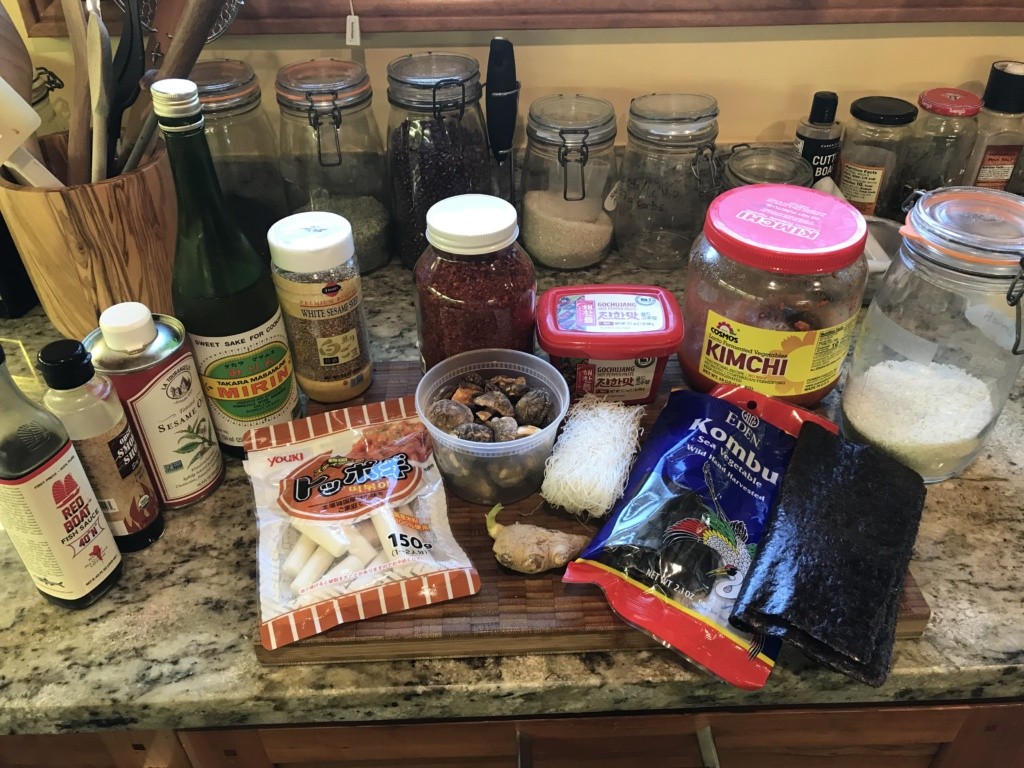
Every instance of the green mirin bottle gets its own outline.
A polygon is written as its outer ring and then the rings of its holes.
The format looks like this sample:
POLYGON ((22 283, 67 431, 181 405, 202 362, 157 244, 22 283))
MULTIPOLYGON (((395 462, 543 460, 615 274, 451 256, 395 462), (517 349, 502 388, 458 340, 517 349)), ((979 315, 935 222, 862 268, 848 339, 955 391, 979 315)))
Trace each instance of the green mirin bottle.
POLYGON ((203 129, 203 118, 196 85, 187 79, 164 79, 151 85, 153 106, 165 138, 177 194, 178 228, 172 282, 172 298, 175 315, 182 321, 192 342, 203 388, 210 403, 220 447, 229 455, 243 456, 243 437, 247 430, 296 418, 299 414, 298 392, 283 319, 269 269, 232 217, 221 192, 203 129))

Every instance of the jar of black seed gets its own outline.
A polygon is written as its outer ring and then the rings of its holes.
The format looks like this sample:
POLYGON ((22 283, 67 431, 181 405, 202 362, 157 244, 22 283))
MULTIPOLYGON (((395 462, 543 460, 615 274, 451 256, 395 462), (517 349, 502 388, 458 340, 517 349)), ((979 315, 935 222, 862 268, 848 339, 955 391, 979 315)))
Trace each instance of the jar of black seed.
POLYGON ((372 382, 372 367, 368 328, 362 298, 360 274, 353 241, 353 229, 346 219, 330 212, 310 211, 288 216, 271 226, 267 236, 272 262, 272 273, 293 355, 296 378, 300 387, 313 400, 329 403, 345 401, 362 394, 372 382))
POLYGON ((486 129, 480 104, 481 90, 478 62, 472 57, 455 53, 427 52, 406 55, 392 61, 387 67, 390 110, 388 127, 387 154, 396 213, 399 253, 404 265, 412 268, 427 245, 425 236, 427 211, 437 202, 456 195, 488 192, 490 188, 486 129))

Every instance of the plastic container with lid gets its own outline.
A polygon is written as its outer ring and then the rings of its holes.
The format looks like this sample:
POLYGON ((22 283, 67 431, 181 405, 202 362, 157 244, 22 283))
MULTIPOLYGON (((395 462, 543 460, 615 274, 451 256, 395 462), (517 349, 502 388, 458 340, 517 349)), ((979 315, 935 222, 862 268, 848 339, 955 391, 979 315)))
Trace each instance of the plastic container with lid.
POLYGON ((918 111, 914 105, 902 99, 884 96, 869 96, 855 100, 849 109, 854 119, 847 127, 842 140, 839 186, 846 199, 865 215, 880 215, 892 218, 902 218, 898 194, 897 173, 905 152, 907 138, 918 111))
POLYGON ((867 313, 858 337, 842 399, 843 431, 850 438, 873 443, 933 482, 956 476, 981 453, 1019 376, 1024 354, 1019 301, 1024 290, 1024 200, 1010 193, 969 187, 941 188, 921 197, 909 213, 902 245, 867 313))
POLYGON ((265 235, 270 224, 286 214, 285 193, 278 162, 276 140, 270 122, 261 107, 261 90, 259 81, 250 65, 240 60, 218 59, 197 62, 188 78, 197 84, 204 117, 204 130, 224 197, 229 209, 253 246, 265 258, 269 258, 265 235))
POLYGON ((741 186, 760 183, 785 184, 806 187, 810 187, 815 180, 813 166, 793 148, 759 147, 752 147, 745 145, 735 145, 732 152, 726 162, 724 174, 724 185, 727 190, 741 186))
POLYGON ((285 65, 277 72, 276 94, 280 112, 280 165, 290 212, 328 211, 345 217, 351 225, 359 255, 359 265, 364 274, 385 265, 390 256, 391 218, 386 159, 379 131, 372 110, 372 90, 366 68, 356 62, 327 57, 285 65))
POLYGON ((530 106, 527 124, 527 146, 522 175, 522 209, 523 243, 532 257, 543 266, 561 269, 579 269, 594 265, 606 256, 610 248, 613 232, 611 192, 615 185, 615 161, 613 143, 617 132, 613 105, 604 99, 576 94, 556 94, 537 99, 530 106))
POLYGON ((702 237, 694 247, 683 307, 685 331, 678 358, 692 387, 707 392, 717 383, 735 384, 806 407, 817 403, 835 386, 852 337, 869 270, 863 253, 867 230, 863 216, 848 203, 818 190, 782 185, 753 185, 724 192, 710 205, 702 237))
POLYGON ((917 190, 929 191, 942 187, 960 184, 977 136, 977 115, 982 107, 982 101, 977 95, 957 88, 934 88, 920 93, 918 103, 922 111, 911 127, 903 162, 899 170, 899 190, 895 199, 901 203, 917 190))
POLYGON ((426 247, 424 235, 428 210, 437 202, 456 195, 490 192, 489 152, 485 124, 480 104, 482 92, 478 61, 471 56, 444 52, 426 52, 405 55, 390 62, 387 68, 389 109, 387 152, 398 233, 398 248, 403 264, 412 268, 426 247))
POLYGON ((577 285, 552 288, 544 292, 538 301, 537 320, 538 345, 549 355, 552 364, 562 372, 574 399, 589 394, 629 404, 647 404, 656 396, 668 357, 676 350, 683 335, 682 314, 672 292, 658 286, 617 284, 613 285, 577 285))
POLYGON ((720 177, 716 155, 718 103, 714 98, 705 94, 667 93, 642 96, 631 101, 627 127, 627 143, 620 171, 614 214, 614 232, 618 251, 629 261, 647 269, 668 270, 684 266, 692 243, 701 228, 708 204, 719 191, 720 177))
POLYGON ((368 329, 362 298, 360 272, 353 240, 352 227, 345 218, 329 212, 312 211, 291 215, 275 223, 268 232, 274 284, 281 306, 298 384, 307 395, 316 401, 331 403, 345 401, 362 394, 370 385, 373 371, 368 329))
POLYGON ((415 269, 418 344, 422 369, 426 371, 443 360, 461 352, 485 348, 501 348, 533 353, 536 288, 534 269, 529 257, 516 241, 519 233, 515 208, 506 201, 489 195, 459 195, 434 204, 426 215, 426 238, 429 244, 417 263, 415 269))

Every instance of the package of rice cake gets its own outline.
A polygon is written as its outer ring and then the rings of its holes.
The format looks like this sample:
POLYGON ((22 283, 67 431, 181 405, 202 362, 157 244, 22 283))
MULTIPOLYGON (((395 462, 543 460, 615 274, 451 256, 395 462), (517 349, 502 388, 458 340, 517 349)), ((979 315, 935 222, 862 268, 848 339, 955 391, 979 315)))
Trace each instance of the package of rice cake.
POLYGON ((434 461, 429 435, 416 415, 412 396, 324 413, 294 422, 252 430, 246 436, 247 457, 244 464, 254 490, 259 538, 260 632, 263 646, 269 651, 346 623, 474 594, 481 588, 478 574, 450 531, 443 482, 434 461))
POLYGON ((672 392, 632 467, 626 489, 603 528, 575 561, 569 564, 563 581, 601 586, 611 607, 621 618, 730 683, 752 691, 765 684, 781 647, 777 639, 748 635, 730 626, 728 618, 758 543, 803 422, 811 419, 834 431, 836 425, 810 412, 739 387, 720 387, 713 396, 687 391, 672 392))

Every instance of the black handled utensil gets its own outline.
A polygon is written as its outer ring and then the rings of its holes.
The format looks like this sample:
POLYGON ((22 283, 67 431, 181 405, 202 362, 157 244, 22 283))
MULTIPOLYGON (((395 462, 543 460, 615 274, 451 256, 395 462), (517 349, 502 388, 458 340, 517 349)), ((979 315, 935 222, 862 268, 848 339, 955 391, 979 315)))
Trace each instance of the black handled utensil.
POLYGON ((107 140, 108 177, 116 174, 116 145, 121 132, 123 114, 137 99, 141 90, 140 81, 145 73, 145 41, 141 17, 140 0, 126 0, 125 5, 121 37, 113 59, 112 71, 114 84, 110 99, 107 140))
POLYGON ((513 44, 500 36, 491 40, 487 69, 485 101, 488 137, 492 153, 498 166, 498 194, 514 203, 514 173, 513 140, 516 122, 520 84, 516 77, 516 68, 513 44))

